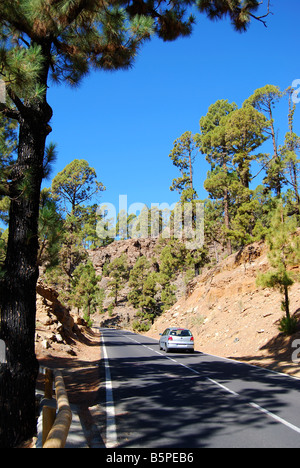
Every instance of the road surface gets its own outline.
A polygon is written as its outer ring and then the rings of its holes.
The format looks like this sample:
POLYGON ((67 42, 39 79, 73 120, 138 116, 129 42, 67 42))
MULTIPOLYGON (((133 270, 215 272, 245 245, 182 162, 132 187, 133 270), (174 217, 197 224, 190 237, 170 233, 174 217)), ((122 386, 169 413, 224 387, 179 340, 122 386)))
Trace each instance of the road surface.
POLYGON ((102 358, 100 367, 103 381, 99 394, 99 405, 105 409, 106 419, 102 436, 107 448, 216 448, 300 448, 300 380, 241 363, 196 352, 194 354, 176 353, 167 354, 159 350, 158 341, 126 331, 113 329, 101 329, 102 337, 102 358))

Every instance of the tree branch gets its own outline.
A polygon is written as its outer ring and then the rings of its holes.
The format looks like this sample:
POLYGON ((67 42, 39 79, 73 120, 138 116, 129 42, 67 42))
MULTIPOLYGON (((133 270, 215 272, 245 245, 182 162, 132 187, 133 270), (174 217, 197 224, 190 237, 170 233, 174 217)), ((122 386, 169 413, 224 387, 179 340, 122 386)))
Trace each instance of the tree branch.
MULTIPOLYGON (((70 8, 68 13, 65 14, 58 18, 59 22, 65 26, 66 27, 73 23, 84 10, 90 5, 91 1, 92 0, 80 0, 78 4, 70 8)), ((104 6, 103 4, 102 7, 104 6)))
MULTIPOLYGON (((254 19, 264 24, 264 25, 267 29, 267 22, 263 19, 266 18, 270 15, 274 15, 273 14, 271 11, 271 3, 270 5, 271 0, 268 0, 268 2, 267 13, 265 15, 257 16, 251 13, 248 14, 254 19)), ((259 4, 263 5, 264 2, 263 1, 259 4)))
POLYGON ((26 107, 18 96, 12 91, 10 87, 7 87, 7 92, 9 96, 13 102, 16 106, 18 110, 19 116, 26 111, 26 107))
POLYGON ((21 114, 20 113, 17 109, 12 109, 8 107, 5 105, 0 105, 0 113, 4 116, 8 118, 20 121, 21 114))

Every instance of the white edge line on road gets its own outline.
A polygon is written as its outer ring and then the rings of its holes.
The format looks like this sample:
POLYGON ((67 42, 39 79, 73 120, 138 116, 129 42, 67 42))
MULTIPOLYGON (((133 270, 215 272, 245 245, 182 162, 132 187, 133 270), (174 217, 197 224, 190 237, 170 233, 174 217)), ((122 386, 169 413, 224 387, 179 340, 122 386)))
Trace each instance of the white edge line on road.
MULTIPOLYGON (((262 413, 270 417, 276 421, 282 424, 296 432, 300 434, 300 428, 290 423, 284 419, 271 412, 257 404, 253 402, 249 402, 248 404, 253 408, 257 409, 258 410, 262 413)), ((210 378, 207 378, 210 382, 218 386, 237 397, 241 396, 237 393, 231 390, 227 387, 214 380, 210 378)))
POLYGON ((212 379, 207 377, 206 380, 207 380, 214 384, 215 385, 216 385, 222 389, 238 397, 240 395, 227 387, 216 381, 212 379))
POLYGON ((115 411, 113 395, 111 376, 108 357, 105 345, 103 335, 102 338, 102 342, 103 356, 105 368, 105 376, 106 398, 106 448, 114 448, 117 444, 117 435, 115 419, 115 411))
POLYGON ((246 365, 250 367, 252 367, 258 370, 267 372, 283 377, 288 378, 299 381, 300 379, 300 378, 289 374, 284 373, 265 367, 261 367, 254 364, 253 364, 235 359, 228 358, 211 354, 207 353, 203 353, 204 355, 217 358, 226 361, 236 364, 246 365))
POLYGON ((274 419, 275 420, 283 424, 291 429, 296 432, 300 434, 300 428, 296 426, 281 418, 275 414, 270 412, 264 408, 263 408, 256 404, 252 402, 248 404, 249 405, 274 419))

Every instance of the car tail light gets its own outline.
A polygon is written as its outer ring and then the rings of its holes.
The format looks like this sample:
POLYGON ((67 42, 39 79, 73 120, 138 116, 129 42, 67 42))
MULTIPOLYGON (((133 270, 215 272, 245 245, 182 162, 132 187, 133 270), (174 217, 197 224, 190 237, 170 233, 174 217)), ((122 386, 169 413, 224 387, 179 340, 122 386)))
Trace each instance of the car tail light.
POLYGON ((193 335, 190 339, 190 341, 194 341, 193 335))
POLYGON ((172 341, 174 339, 170 336, 168 339, 168 341, 172 341))

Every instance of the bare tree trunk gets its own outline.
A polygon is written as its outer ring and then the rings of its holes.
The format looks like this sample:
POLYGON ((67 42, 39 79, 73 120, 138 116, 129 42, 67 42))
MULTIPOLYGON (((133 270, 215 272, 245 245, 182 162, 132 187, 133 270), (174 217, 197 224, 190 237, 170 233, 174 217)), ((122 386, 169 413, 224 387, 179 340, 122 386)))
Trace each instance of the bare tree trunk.
POLYGON ((43 174, 43 166, 46 138, 51 129, 48 124, 53 112, 47 103, 43 102, 26 108, 20 120, 18 159, 14 169, 10 186, 11 207, 10 208, 9 235, 5 265, 5 275, 0 284, 0 303, 1 307, 0 328, 0 338, 5 341, 7 363, 0 366, 0 448, 14 447, 23 441, 31 438, 36 432, 35 405, 35 386, 38 369, 38 364, 35 354, 36 287, 38 276, 38 225, 40 190, 43 174))
MULTIPOLYGON (((225 187, 224 190, 224 220, 226 229, 229 230, 230 226, 229 209, 229 195, 227 187, 225 187)), ((231 240, 229 239, 227 239, 227 254, 230 255, 232 254, 232 249, 231 240)), ((227 166, 225 161, 223 164, 223 169, 226 173, 227 171, 227 166)))
POLYGON ((288 288, 285 284, 284 286, 285 303, 285 307, 286 315, 287 319, 290 319, 290 312, 289 301, 288 288))

